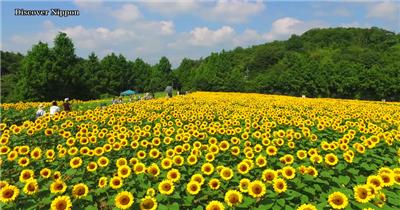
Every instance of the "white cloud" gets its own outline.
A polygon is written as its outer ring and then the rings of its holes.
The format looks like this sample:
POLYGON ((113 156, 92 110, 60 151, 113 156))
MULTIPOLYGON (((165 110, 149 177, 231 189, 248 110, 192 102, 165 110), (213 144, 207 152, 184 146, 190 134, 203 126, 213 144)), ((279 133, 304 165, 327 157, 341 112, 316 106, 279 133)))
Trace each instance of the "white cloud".
POLYGON ((161 25, 161 33, 167 35, 174 34, 175 30, 175 27, 173 22, 171 21, 161 21, 159 22, 161 25))
POLYGON ((234 33, 234 29, 232 27, 228 26, 224 26, 219 29, 215 30, 212 30, 207 27, 198 27, 190 31, 189 43, 193 45, 200 46, 213 46, 222 42, 228 41, 234 33))
POLYGON ((395 20, 400 21, 400 3, 391 1, 385 1, 383 2, 382 2, 374 4, 368 8, 367 18, 375 18, 391 20, 395 20))
POLYGON ((199 9, 200 8, 200 4, 194 0, 173 0, 175 1, 167 0, 150 0, 148 1, 142 2, 142 5, 151 11, 163 14, 164 15, 174 16, 175 15, 189 13, 193 12, 199 9))
POLYGON ((233 40, 233 42, 234 46, 238 46, 245 47, 261 43, 265 41, 261 34, 260 35, 257 31, 250 29, 246 29, 243 33, 236 36, 233 40))
POLYGON ((210 10, 205 10, 203 13, 203 17, 214 20, 231 23, 243 23, 248 21, 249 17, 253 16, 264 10, 265 6, 262 1, 258 1, 238 0, 218 0, 215 6, 210 10))
POLYGON ((322 27, 325 25, 324 24, 318 21, 303 21, 295 18, 290 17, 286 17, 278 19, 272 23, 272 27, 270 31, 263 36, 269 41, 285 39, 289 37, 290 35, 295 34, 301 34, 306 31, 312 28, 318 27, 322 27))
POLYGON ((142 16, 137 6, 132 4, 124 4, 121 8, 112 12, 112 16, 113 16, 118 19, 118 20, 127 22, 128 21, 133 21, 138 19, 142 16))

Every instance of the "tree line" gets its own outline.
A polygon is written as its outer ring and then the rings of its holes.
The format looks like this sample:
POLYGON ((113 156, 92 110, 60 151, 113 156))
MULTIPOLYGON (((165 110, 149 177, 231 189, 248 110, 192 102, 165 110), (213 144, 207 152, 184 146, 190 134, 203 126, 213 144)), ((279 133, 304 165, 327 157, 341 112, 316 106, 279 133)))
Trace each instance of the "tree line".
POLYGON ((400 35, 386 30, 374 27, 369 29, 347 28, 312 29, 299 36, 293 34, 287 41, 276 41, 246 48, 239 47, 230 51, 223 51, 196 60, 185 58, 176 69, 172 69, 170 62, 166 57, 162 57, 157 64, 151 65, 138 58, 132 61, 127 59, 122 55, 110 54, 100 60, 93 52, 86 59, 76 56, 72 40, 64 33, 59 33, 54 40, 54 47, 50 48, 47 43, 40 42, 32 47, 25 56, 18 53, 1 52, 1 90, 1 101, 46 101, 68 97, 80 99, 92 99, 119 94, 122 90, 131 89, 141 92, 152 92, 161 91, 169 84, 180 90, 226 91, 251 92, 292 95, 297 96, 344 98, 378 100, 382 99, 400 101, 400 35))

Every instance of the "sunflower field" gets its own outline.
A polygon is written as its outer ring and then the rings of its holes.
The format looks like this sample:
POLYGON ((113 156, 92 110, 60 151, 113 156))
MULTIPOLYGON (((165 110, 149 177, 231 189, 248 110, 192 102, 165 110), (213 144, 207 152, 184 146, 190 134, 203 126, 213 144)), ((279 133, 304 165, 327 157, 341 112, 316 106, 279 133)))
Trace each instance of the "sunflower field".
POLYGON ((329 99, 314 99, 242 93, 224 93, 196 92, 189 95, 114 105, 60 113, 52 117, 46 115, 38 119, 15 123, 1 123, 0 158, 1 173, 0 182, 0 209, 50 209, 54 210, 73 209, 155 209, 164 210, 193 209, 197 210, 246 209, 295 209, 299 210, 334 209, 400 209, 400 103, 392 103, 329 99))

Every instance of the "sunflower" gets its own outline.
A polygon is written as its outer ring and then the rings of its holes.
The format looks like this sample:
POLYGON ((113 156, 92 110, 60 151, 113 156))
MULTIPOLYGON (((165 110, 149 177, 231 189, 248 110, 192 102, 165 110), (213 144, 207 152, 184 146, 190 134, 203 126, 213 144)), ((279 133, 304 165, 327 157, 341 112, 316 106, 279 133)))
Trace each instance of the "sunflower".
POLYGON ((218 179, 214 178, 212 179, 208 182, 209 187, 214 190, 215 190, 219 189, 220 185, 220 181, 218 179))
POLYGON ((295 172, 296 172, 294 168, 290 166, 285 166, 287 167, 282 168, 282 174, 284 178, 288 179, 292 179, 294 178, 296 174, 295 172))
POLYGON ((301 160, 306 158, 307 156, 307 152, 304 150, 298 150, 296 153, 297 157, 301 160))
POLYGON ((250 183, 250 180, 246 178, 244 178, 240 180, 239 184, 239 188, 240 192, 248 192, 248 187, 250 183))
POLYGON ((155 189, 153 188, 148 188, 146 191, 146 195, 152 197, 154 197, 156 192, 155 193, 155 189))
POLYGON ((367 185, 358 185, 353 188, 354 192, 354 197, 356 200, 357 201, 361 203, 365 203, 369 202, 372 197, 371 196, 371 192, 367 185))
POLYGON ((18 196, 19 194, 19 189, 16 187, 12 185, 7 185, 0 189, 0 200, 2 203, 6 203, 14 201, 18 196))
POLYGON ((214 172, 214 168, 213 164, 209 163, 206 163, 202 165, 201 169, 202 173, 206 175, 210 175, 214 172))
POLYGON ((226 192, 225 195, 224 199, 228 206, 232 207, 237 205, 241 203, 242 203, 243 197, 243 195, 239 192, 235 190, 230 190, 226 192))
POLYGON ((209 202, 206 207, 206 210, 224 210, 225 208, 221 202, 217 201, 214 200, 214 201, 209 202))
POLYGON ((132 194, 133 193, 131 193, 127 191, 123 191, 119 193, 118 193, 116 197, 115 198, 115 204, 117 208, 122 209, 128 209, 132 206, 134 202, 134 198, 132 194))
POLYGON ((115 176, 112 178, 111 178, 109 183, 110 187, 114 189, 118 189, 122 187, 123 183, 123 179, 121 177, 115 176))
POLYGON ((98 182, 99 189, 100 188, 105 188, 103 187, 107 186, 107 177, 101 177, 98 182))
POLYGON ((383 181, 381 177, 376 175, 371 175, 373 176, 369 176, 367 179, 367 184, 369 184, 374 185, 377 190, 378 190, 382 189, 383 185, 383 181))
POLYGON ((262 175, 262 179, 266 182, 272 182, 277 176, 277 172, 275 170, 269 169, 267 169, 263 171, 262 175))
POLYGON ((61 194, 65 192, 67 188, 67 186, 62 180, 59 179, 55 180, 55 181, 51 183, 50 188, 51 193, 58 194, 58 193, 61 194))
POLYGON ((338 158, 335 154, 331 153, 330 153, 326 155, 325 156, 325 163, 329 165, 329 166, 333 166, 337 164, 338 162, 338 158))
POLYGON ((83 161, 82 160, 80 157, 75 157, 70 160, 70 164, 71 168, 75 168, 74 169, 79 167, 81 166, 83 161))
POLYGON ((74 185, 72 190, 72 194, 75 198, 79 199, 84 197, 87 196, 89 190, 87 185, 83 183, 79 183, 79 184, 74 185))
POLYGON ((306 173, 312 176, 317 177, 319 173, 318 172, 314 167, 311 166, 307 167, 306 172, 306 173))
POLYGON ((25 157, 23 157, 18 160, 18 164, 22 167, 27 167, 25 166, 29 165, 30 161, 29 158, 25 157))
POLYGON ((181 176, 180 172, 178 172, 180 171, 176 169, 172 169, 168 171, 167 174, 167 179, 171 180, 172 182, 176 182, 180 180, 181 176))
POLYGON ((27 181, 23 189, 23 192, 28 195, 32 195, 37 193, 39 189, 39 187, 37 181, 35 179, 31 179, 27 181))
POLYGON ((204 183, 204 179, 205 180, 203 176, 200 174, 195 174, 191 177, 191 181, 195 181, 199 183, 201 185, 205 184, 204 183))
POLYGON ((12 151, 8 153, 7 157, 8 161, 14 161, 18 156, 18 152, 16 151, 12 151))
POLYGON ((34 178, 34 171, 29 169, 25 169, 23 170, 22 170, 20 174, 19 181, 24 183, 29 180, 34 178))
POLYGON ((116 162, 116 166, 119 167, 126 165, 127 165, 128 161, 127 162, 126 158, 118 158, 116 162))
POLYGON ((250 169, 249 168, 248 164, 244 162, 240 162, 237 166, 237 170, 240 174, 244 174, 243 175, 248 173, 250 169))
POLYGON ((154 198, 150 196, 146 196, 146 197, 141 199, 140 208, 142 210, 156 210, 158 205, 158 204, 155 198, 154 198))
POLYGON ((100 157, 97 161, 97 164, 101 167, 106 167, 109 163, 109 159, 108 158, 103 156, 104 157, 100 157))
POLYGON ((220 174, 221 178, 225 180, 230 180, 233 176, 234 174, 233 170, 227 167, 225 167, 221 170, 220 174))
POLYGON ((0 181, 0 190, 5 187, 9 185, 7 181, 0 181))
POLYGON ((328 201, 331 207, 335 209, 344 209, 348 204, 348 199, 345 194, 344 194, 340 192, 335 192, 331 194, 330 194, 328 198, 328 201))
POLYGON ((158 185, 158 189, 161 194, 168 195, 172 194, 175 188, 175 187, 172 181, 168 180, 164 180, 158 185))
POLYGON ((249 183, 248 190, 249 195, 250 195, 255 198, 259 198, 263 196, 266 192, 266 186, 261 181, 257 180, 249 183))
POLYGON ((196 195, 200 192, 201 188, 201 185, 196 181, 191 181, 187 184, 186 189, 186 191, 191 195, 196 195))
POLYGON ((184 158, 182 157, 183 156, 177 155, 173 157, 173 161, 176 166, 182 166, 184 163, 184 158))
POLYGON ((394 185, 395 181, 394 178, 393 173, 388 173, 384 172, 386 173, 380 173, 379 175, 383 181, 383 185, 384 187, 388 187, 394 185))
POLYGON ((121 165, 118 169, 118 176, 123 177, 121 178, 126 178, 130 176, 131 172, 131 168, 127 165, 123 165, 122 167, 121 165))
POLYGON ((164 169, 170 169, 172 165, 172 160, 169 158, 164 158, 161 162, 161 167, 164 169))
POLYGON ((270 156, 275 156, 277 153, 277 148, 274 146, 268 146, 266 150, 267 155, 270 156))
POLYGON ((146 168, 144 164, 139 162, 140 163, 136 163, 134 166, 134 170, 135 174, 139 174, 144 172, 146 168))
POLYGON ((59 196, 53 200, 51 204, 51 210, 70 210, 72 207, 72 203, 69 196, 59 196))
POLYGON ((257 166, 261 168, 265 166, 267 164, 267 160, 265 156, 261 155, 260 155, 256 158, 256 162, 255 160, 257 166))
POLYGON ((92 172, 96 171, 98 166, 96 162, 90 162, 87 166, 87 168, 86 166, 87 171, 92 172))
POLYGON ((56 180, 61 178, 61 172, 59 171, 55 171, 53 174, 53 179, 56 180))
POLYGON ((297 210, 317 210, 317 209, 314 205, 310 204, 303 204, 296 209, 297 210))
POLYGON ((147 169, 147 173, 152 175, 156 177, 160 174, 160 170, 157 164, 154 163, 150 165, 147 169))
POLYGON ((285 181, 286 180, 284 180, 280 178, 277 178, 273 180, 273 188, 275 192, 280 193, 285 192, 287 189, 287 185, 285 181))

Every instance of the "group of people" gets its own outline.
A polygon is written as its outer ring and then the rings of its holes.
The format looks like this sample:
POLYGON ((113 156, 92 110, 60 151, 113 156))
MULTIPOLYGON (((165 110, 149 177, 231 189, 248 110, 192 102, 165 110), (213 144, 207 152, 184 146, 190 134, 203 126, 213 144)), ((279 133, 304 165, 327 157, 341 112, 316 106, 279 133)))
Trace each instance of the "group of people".
MULTIPOLYGON (((60 108, 55 100, 54 102, 53 100, 52 105, 49 109, 49 112, 50 116, 54 116, 56 113, 61 112, 61 108, 60 108)), ((44 109, 44 105, 42 104, 40 104, 36 113, 36 118, 38 118, 45 115, 46 113, 46 111, 44 109)), ((71 103, 70 105, 69 98, 65 98, 64 100, 63 107, 64 111, 68 112, 72 110, 71 103)))

